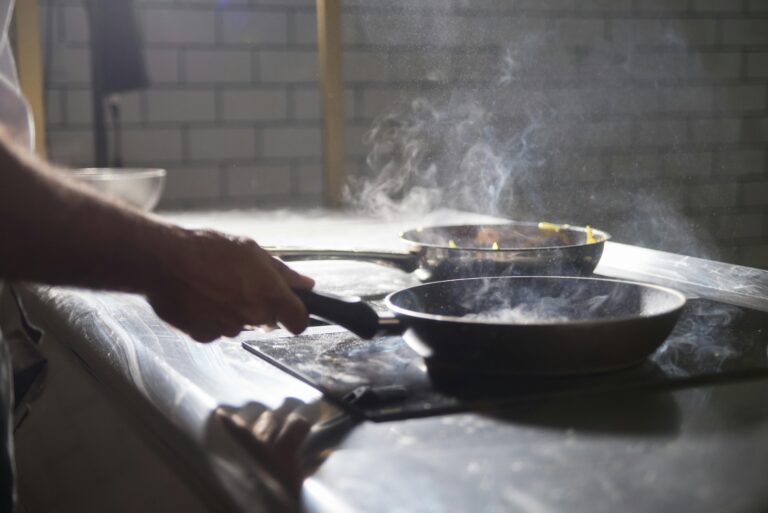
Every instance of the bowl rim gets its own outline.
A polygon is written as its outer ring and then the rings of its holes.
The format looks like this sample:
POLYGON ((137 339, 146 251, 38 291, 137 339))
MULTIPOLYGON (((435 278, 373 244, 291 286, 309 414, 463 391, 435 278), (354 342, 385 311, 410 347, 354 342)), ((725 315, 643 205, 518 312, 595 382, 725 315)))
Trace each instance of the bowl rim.
POLYGON ((70 174, 76 177, 97 180, 109 180, 117 178, 128 179, 157 178, 161 178, 165 177, 167 173, 165 169, 161 168, 109 168, 90 167, 84 168, 69 169, 70 174))

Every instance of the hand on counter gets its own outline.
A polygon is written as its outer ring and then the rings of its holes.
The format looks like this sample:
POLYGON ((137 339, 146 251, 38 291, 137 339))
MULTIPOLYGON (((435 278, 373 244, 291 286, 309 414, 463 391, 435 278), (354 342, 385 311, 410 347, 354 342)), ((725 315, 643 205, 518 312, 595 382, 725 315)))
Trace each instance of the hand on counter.
POLYGON ((313 280, 294 271, 272 256, 251 239, 236 237, 213 231, 195 231, 179 230, 175 236, 160 243, 170 245, 161 252, 171 259, 165 266, 171 275, 147 295, 150 303, 161 318, 185 332, 198 341, 209 342, 221 336, 235 336, 247 325, 275 325, 279 323, 295 334, 303 331, 307 327, 308 315, 303 304, 290 289, 310 289, 315 285, 313 280))

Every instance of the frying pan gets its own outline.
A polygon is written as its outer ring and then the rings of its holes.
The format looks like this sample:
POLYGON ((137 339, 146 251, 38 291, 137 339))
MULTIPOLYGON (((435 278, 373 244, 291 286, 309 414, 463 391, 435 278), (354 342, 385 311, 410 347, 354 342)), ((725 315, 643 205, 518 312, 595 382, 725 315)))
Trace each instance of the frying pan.
POLYGON ((601 230, 592 230, 596 242, 588 242, 587 228, 546 223, 508 222, 501 224, 472 224, 418 228, 401 233, 401 238, 408 251, 403 253, 339 250, 266 248, 274 255, 285 261, 339 259, 368 261, 396 267, 407 272, 415 272, 421 281, 432 281, 483 276, 527 275, 568 275, 583 276, 591 274, 601 257, 605 241, 611 236, 601 230))
POLYGON ((685 303, 685 298, 681 293, 664 287, 617 280, 574 277, 497 277, 462 279, 428 283, 394 292, 384 300, 392 315, 379 316, 370 306, 357 299, 341 299, 304 291, 297 291, 311 314, 344 327, 363 338, 386 334, 403 336, 410 347, 432 364, 460 366, 464 370, 512 374, 551 375, 594 373, 624 368, 641 362, 661 345, 672 330, 685 303))

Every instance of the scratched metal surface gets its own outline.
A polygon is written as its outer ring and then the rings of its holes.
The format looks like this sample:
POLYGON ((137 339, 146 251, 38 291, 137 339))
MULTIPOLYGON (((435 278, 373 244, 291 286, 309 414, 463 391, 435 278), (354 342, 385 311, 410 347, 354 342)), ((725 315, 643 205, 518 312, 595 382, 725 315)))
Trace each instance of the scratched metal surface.
POLYGON ((526 404, 498 416, 466 414, 400 422, 393 425, 364 424, 349 435, 340 450, 322 466, 307 488, 344 499, 343 508, 328 501, 312 509, 316 511, 417 512, 582 512, 586 513, 687 511, 708 512, 765 512, 768 500, 763 474, 768 467, 768 409, 765 382, 680 392, 526 404))
POLYGON ((603 255, 595 273, 605 276, 647 282, 676 288, 690 295, 703 297, 768 312, 768 270, 734 265, 616 243, 608 242, 603 255))
MULTIPOLYGON (((768 468, 768 381, 751 382, 665 393, 523 403, 498 415, 460 414, 381 424, 366 422, 342 430, 327 458, 303 485, 303 503, 308 512, 470 511, 583 512, 687 510, 705 512, 765 510, 768 505, 768 489, 763 481, 768 468)), ((287 397, 298 397, 323 422, 339 414, 311 388, 239 348, 241 338, 201 346, 161 323, 142 298, 129 295, 26 285, 18 289, 30 318, 70 348, 131 414, 156 427, 156 434, 206 476, 243 511, 260 511, 272 499, 262 485, 262 469, 211 423, 210 415, 219 404, 238 406, 254 401, 274 409, 287 397)), ((215 215, 190 214, 170 217, 192 226, 208 226, 253 236, 266 243, 312 244, 332 240, 335 245, 396 249, 398 225, 331 217, 235 212, 215 215)), ((413 278, 400 275, 379 279, 354 279, 348 263, 312 269, 320 282, 355 295, 379 294, 387 282, 396 289, 413 278), (341 285, 336 281, 345 275, 351 280, 341 285)), ((740 269, 731 274, 722 266, 715 291, 738 289, 758 301, 765 301, 766 272, 748 273, 756 288, 738 288, 745 278, 740 269)), ((631 266, 632 248, 623 248, 624 256, 608 259, 613 270, 631 266)), ((306 450, 324 449, 326 431, 317 428, 306 450)), ((653 252, 641 251, 644 270, 653 269, 653 252)))

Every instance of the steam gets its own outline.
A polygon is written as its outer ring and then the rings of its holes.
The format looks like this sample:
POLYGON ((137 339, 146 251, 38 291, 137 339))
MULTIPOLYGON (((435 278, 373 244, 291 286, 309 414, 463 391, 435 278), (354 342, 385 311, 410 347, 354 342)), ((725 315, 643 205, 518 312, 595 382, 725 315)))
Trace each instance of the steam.
POLYGON ((465 319, 473 321, 486 321, 507 324, 530 324, 557 323, 569 321, 580 318, 593 318, 599 313, 609 296, 605 294, 594 296, 578 303, 564 297, 541 296, 533 298, 515 306, 508 306, 478 313, 471 313, 464 316, 465 319))
POLYGON ((723 304, 692 302, 683 318, 678 322, 675 331, 654 357, 654 361, 669 375, 684 377, 690 374, 690 369, 696 368, 698 373, 714 373, 720 371, 726 363, 744 354, 752 342, 744 339, 730 329, 737 320, 743 315, 743 311, 737 307, 723 304))
MULTIPOLYGON (((388 15, 358 16, 355 30, 366 34, 366 42, 388 53, 399 73, 414 78, 399 100, 387 106, 363 138, 368 151, 365 167, 350 179, 345 192, 346 203, 361 212, 390 219, 426 214, 444 207, 526 221, 548 221, 597 226, 613 233, 615 240, 699 256, 713 256, 712 244, 701 244, 710 237, 682 212, 687 199, 683 189, 657 182, 662 168, 660 146, 665 155, 673 154, 678 145, 685 142, 686 129, 671 122, 665 134, 643 125, 646 113, 658 108, 660 85, 665 77, 678 77, 696 67, 697 55, 687 46, 684 26, 667 23, 659 38, 664 53, 649 54, 622 34, 614 34, 611 43, 582 33, 583 43, 571 40, 556 23, 522 16, 500 19, 465 15, 473 3, 460 0, 432 0, 388 15), (407 59, 391 48, 400 45, 408 46, 407 59), (502 31, 509 35, 503 43, 493 34, 502 31)), ((350 5, 369 6, 367 0, 356 0, 350 5)))
MULTIPOLYGON (((625 316, 631 313, 639 314, 639 296, 628 286, 611 282, 571 281, 558 278, 550 279, 536 278, 511 282, 486 278, 480 281, 481 285, 475 289, 468 290, 459 303, 464 312, 462 316, 465 320, 511 324, 552 324, 565 322, 625 316)), ((658 301, 657 307, 665 309, 664 301, 658 301)))
POLYGON ((531 151, 530 138, 539 125, 532 121, 506 141, 501 141, 494 127, 494 115, 484 102, 478 100, 479 92, 453 92, 443 97, 415 99, 378 118, 364 139, 370 150, 367 159, 370 175, 350 182, 346 196, 349 203, 366 212, 392 218, 401 213, 427 213, 441 207, 446 207, 492 215, 503 215, 504 200, 512 196, 513 176, 541 164, 531 151))

